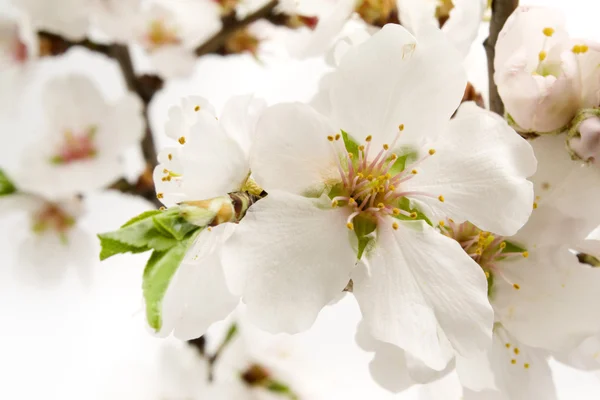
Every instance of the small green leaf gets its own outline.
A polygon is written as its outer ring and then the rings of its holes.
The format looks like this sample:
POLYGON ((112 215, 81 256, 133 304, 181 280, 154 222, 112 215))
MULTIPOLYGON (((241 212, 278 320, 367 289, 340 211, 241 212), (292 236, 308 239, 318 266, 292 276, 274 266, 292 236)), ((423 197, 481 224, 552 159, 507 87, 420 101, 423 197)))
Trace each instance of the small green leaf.
POLYGON ((279 394, 284 395, 288 398, 293 400, 297 400, 298 396, 292 392, 289 386, 277 381, 270 380, 266 383, 265 387, 268 391, 279 394))
POLYGON ((144 247, 137 247, 131 246, 121 242, 104 237, 101 233, 98 236, 100 240, 101 244, 100 260, 102 261, 108 258, 118 254, 122 254, 130 252, 133 253, 139 253, 151 250, 150 248, 144 247))
POLYGON ((0 196, 3 196, 12 194, 16 192, 17 190, 16 186, 13 183, 6 175, 2 169, 0 169, 0 196))
POLYGON ((146 305, 146 315, 149 326, 158 331, 162 328, 162 317, 161 313, 162 307, 162 301, 171 280, 185 256, 187 249, 198 234, 195 234, 185 240, 178 243, 165 251, 154 251, 147 263, 143 277, 143 293, 146 305))
POLYGON ((358 239, 358 244, 357 259, 361 259, 364 252, 372 241, 372 238, 368 235, 375 231, 376 227, 376 223, 370 219, 359 215, 353 220, 354 226, 354 231, 358 239))
POLYGON ((121 228, 124 228, 135 223, 161 213, 163 212, 159 210, 151 210, 149 211, 143 212, 143 213, 135 217, 134 217, 121 226, 121 228))
POLYGON ((175 210, 176 214, 174 215, 168 212, 157 214, 152 217, 156 228, 169 235, 177 240, 182 240, 186 235, 195 230, 199 227, 190 223, 189 223, 183 218, 179 214, 178 210, 175 210))

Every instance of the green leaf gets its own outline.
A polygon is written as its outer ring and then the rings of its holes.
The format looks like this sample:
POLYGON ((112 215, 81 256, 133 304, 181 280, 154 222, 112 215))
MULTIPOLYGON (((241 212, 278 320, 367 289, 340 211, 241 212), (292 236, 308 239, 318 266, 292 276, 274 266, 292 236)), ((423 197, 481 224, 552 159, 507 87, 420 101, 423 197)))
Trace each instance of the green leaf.
POLYGON ((146 316, 149 326, 158 331, 162 328, 162 317, 161 313, 162 307, 162 301, 171 280, 185 256, 187 249, 197 235, 197 233, 185 240, 178 243, 165 251, 154 251, 147 263, 143 276, 143 293, 146 305, 146 316))
POLYGON ((17 190, 16 186, 13 183, 6 175, 2 169, 0 169, 0 196, 3 196, 12 194, 16 192, 17 190))
POLYGON ((375 231, 376 227, 376 223, 370 219, 359 215, 353 220, 354 226, 354 231, 358 239, 358 246, 357 259, 361 259, 363 254, 370 244, 373 239, 368 235, 375 231))
POLYGON ((140 247, 140 248, 128 245, 124 243, 104 237, 101 233, 98 236, 100 240, 101 244, 100 260, 102 261, 108 258, 118 254, 131 253, 139 253, 151 250, 150 248, 144 247, 140 247))
POLYGON ((158 210, 151 210, 149 211, 143 212, 143 213, 135 217, 134 217, 121 226, 121 228, 124 228, 135 223, 161 213, 164 211, 158 210))
POLYGON ((358 149, 359 145, 355 142, 353 138, 348 135, 348 133, 343 130, 341 130, 341 132, 345 147, 347 151, 355 156, 355 159, 358 159, 358 149))
POLYGON ((156 228, 169 235, 177 240, 181 240, 188 234, 193 231, 198 229, 198 226, 189 223, 179 215, 178 210, 175 210, 177 214, 173 215, 167 212, 162 213, 152 216, 156 228))
POLYGON ((266 383, 265 387, 268 391, 279 394, 284 395, 288 398, 290 399, 297 400, 298 396, 292 392, 292 391, 289 386, 286 385, 280 382, 272 380, 270 380, 266 383))

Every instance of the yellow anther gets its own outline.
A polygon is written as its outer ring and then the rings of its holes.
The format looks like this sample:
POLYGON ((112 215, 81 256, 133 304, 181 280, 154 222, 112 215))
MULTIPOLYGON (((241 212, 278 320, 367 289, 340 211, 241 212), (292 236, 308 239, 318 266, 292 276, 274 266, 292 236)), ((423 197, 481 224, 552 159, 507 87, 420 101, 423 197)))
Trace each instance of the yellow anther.
POLYGON ((370 142, 372 139, 372 135, 368 135, 365 139, 366 142, 370 142))
POLYGON ((173 156, 170 152, 168 155, 168 159, 171 160, 172 160, 173 156))
POLYGON ((530 255, 529 254, 528 251, 524 251, 522 254, 523 257, 526 258, 530 255))
POLYGON ((207 229, 210 233, 212 231, 212 227, 208 226, 210 227, 207 227, 207 229))
POLYGON ((519 348, 517 348, 515 347, 513 351, 514 351, 515 355, 518 355, 520 352, 519 348))
POLYGON ((519 290, 520 289, 520 285, 519 285, 515 283, 514 285, 513 283, 513 287, 515 290, 519 290))
POLYGON ((167 176, 165 177, 166 181, 171 181, 172 177, 170 174, 169 176, 167 176))
POLYGON ((336 141, 340 139, 341 135, 340 134, 336 134, 335 137, 335 139, 336 141))
POLYGON ((384 180, 388 180, 391 179, 392 176, 389 172, 384 175, 384 180))
POLYGON ((530 365, 529 363, 524 363, 524 367, 525 369, 529 369, 530 365))
POLYGON ((163 168, 163 173, 166 174, 170 173, 169 172, 169 170, 165 168, 164 170, 163 168))
POLYGON ((441 196, 438 196, 438 200, 441 202, 444 202, 445 200, 444 196, 443 195, 439 195, 441 196))
POLYGON ((440 227, 444 227, 445 225, 445 223, 442 219, 440 222, 439 220, 439 225, 440 227))
POLYGON ((580 52, 582 53, 586 53, 589 49, 589 48, 586 44, 582 44, 581 46, 580 44, 580 52))
POLYGON ((511 364, 513 364, 513 365, 517 363, 517 360, 515 359, 511 359, 511 364))
POLYGON ((403 125, 405 124, 400 124, 398 127, 399 131, 403 131, 405 126, 403 125))
POLYGON ((359 179, 363 179, 364 177, 363 173, 359 173, 361 172, 357 173, 357 176, 359 179))
POLYGON ((394 161, 399 157, 395 154, 391 154, 393 155, 389 158, 393 161, 394 161))
POLYGON ((435 149, 430 149, 428 153, 430 154, 428 155, 434 155, 436 151, 435 149))
POLYGON ((501 242, 500 245, 500 249, 502 249, 506 248, 507 245, 506 242, 501 242))
POLYGON ((392 211, 394 215, 399 215, 400 213, 400 209, 396 208, 393 208, 392 211))
POLYGON ((158 209, 161 211, 165 211, 167 208, 164 206, 162 206, 158 209))
POLYGON ((476 249, 475 254, 480 255, 482 255, 483 250, 481 249, 483 248, 477 248, 477 251, 476 249))
POLYGON ((162 193, 157 193, 157 197, 158 199, 162 199, 164 196, 164 194, 162 193))
POLYGON ((416 175, 418 172, 416 169, 412 169, 411 173, 416 175))
POLYGON ((540 51, 538 55, 539 62, 540 61, 544 61, 546 59, 547 55, 546 51, 540 51))
POLYGON ((579 54, 583 51, 581 51, 581 46, 579 45, 574 45, 572 49, 572 52, 575 54, 579 54))
POLYGON ((385 208, 385 205, 382 203, 378 203, 377 206, 377 208, 381 208, 379 209, 385 208))
POLYGON ((353 153, 348 153, 348 157, 349 159, 353 159, 354 156, 353 153))
POLYGON ((181 145, 185 144, 186 142, 186 140, 184 136, 183 136, 179 138, 178 141, 181 145))
POLYGON ((550 37, 554 34, 555 30, 554 29, 550 27, 547 27, 542 30, 544 31, 542 31, 545 36, 550 37))
POLYGON ((389 190, 391 191, 395 191, 396 187, 393 185, 389 185, 389 190))
POLYGON ((160 179, 164 182, 165 181, 167 181, 167 177, 164 177, 160 179))
POLYGON ((352 206, 356 205, 357 204, 354 198, 350 198, 348 201, 348 204, 352 206))
POLYGON ((328 136, 327 137, 328 141, 333 142, 334 140, 334 136, 330 135, 328 136))
POLYGON ((510 348, 511 346, 511 344, 510 343, 506 343, 505 346, 506 348, 510 348))
POLYGON ((364 152, 365 148, 365 146, 363 145, 361 145, 358 147, 359 151, 364 152))
POLYGON ((372 174, 369 174, 366 179, 370 181, 372 181, 374 178, 372 174))
POLYGON ((538 207, 538 206, 537 202, 534 202, 533 205, 533 209, 537 209, 538 207))
POLYGON ((417 218, 417 214, 416 212, 412 212, 410 215, 410 218, 415 219, 417 218))
POLYGON ((392 228, 395 230, 397 230, 399 227, 398 223, 394 222, 392 225, 392 228))
POLYGON ((337 200, 333 200, 331 204, 332 208, 333 206, 334 208, 338 206, 338 204, 339 204, 337 200))
POLYGON ((196 105, 194 109, 194 111, 198 112, 201 108, 199 105, 196 105))
POLYGON ((387 151, 389 149, 389 145, 387 144, 383 144, 383 149, 387 151))
POLYGON ((450 218, 448 218, 449 222, 454 223, 454 220, 450 218))
POLYGON ((486 278, 489 279, 490 277, 490 272, 488 271, 484 271, 485 273, 486 278))
POLYGON ((346 225, 349 230, 353 230, 354 228, 354 227, 353 223, 349 222, 348 221, 347 225, 346 225))

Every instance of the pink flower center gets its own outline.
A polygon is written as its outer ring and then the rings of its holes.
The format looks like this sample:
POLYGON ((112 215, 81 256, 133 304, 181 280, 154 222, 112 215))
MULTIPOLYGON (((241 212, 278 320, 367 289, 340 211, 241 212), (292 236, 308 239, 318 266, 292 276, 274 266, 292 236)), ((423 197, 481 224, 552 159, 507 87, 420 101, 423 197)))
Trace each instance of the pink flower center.
POLYGON ((395 166, 399 159, 398 155, 391 151, 396 144, 405 126, 401 125, 392 145, 384 144, 375 157, 370 158, 372 137, 368 136, 365 140, 365 144, 358 146, 357 156, 353 153, 349 153, 340 140, 342 135, 328 136, 328 140, 332 143, 338 162, 337 166, 341 179, 341 183, 332 200, 332 207, 347 206, 352 211, 347 220, 348 229, 354 229, 353 219, 361 214, 377 221, 388 215, 403 215, 413 219, 417 217, 417 212, 409 212, 400 208, 400 200, 407 196, 423 196, 436 198, 440 201, 444 202, 444 197, 422 192, 401 190, 402 183, 409 181, 418 173, 416 167, 424 161, 435 154, 435 150, 431 149, 426 155, 398 172, 395 166))
POLYGON ((93 140, 96 132, 96 127, 92 126, 83 132, 79 133, 75 133, 68 129, 64 134, 64 140, 58 152, 51 160, 52 163, 59 164, 66 164, 93 158, 98 154, 93 140))
POLYGON ((39 210, 33 215, 32 230, 37 233, 43 233, 48 231, 52 231, 61 234, 66 233, 75 223, 75 218, 64 210, 58 205, 54 203, 48 202, 39 210))

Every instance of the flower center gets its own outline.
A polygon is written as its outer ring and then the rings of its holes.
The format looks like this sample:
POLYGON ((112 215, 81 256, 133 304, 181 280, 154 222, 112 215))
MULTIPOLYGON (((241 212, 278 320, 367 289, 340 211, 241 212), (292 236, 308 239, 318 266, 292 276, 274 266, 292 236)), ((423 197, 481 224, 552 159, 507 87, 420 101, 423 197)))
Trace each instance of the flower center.
POLYGON ((163 46, 170 45, 176 45, 182 42, 177 35, 176 28, 167 26, 164 20, 160 19, 157 19, 150 22, 149 28, 145 38, 148 44, 149 50, 154 50, 163 46))
POLYGON ((48 202, 32 216, 32 228, 33 232, 40 234, 50 231, 63 235, 74 225, 76 221, 75 218, 58 205, 54 203, 48 202))
MULTIPOLYGON (((349 207, 351 212, 347 220, 347 228, 354 230, 353 219, 360 215, 368 217, 376 222, 389 215, 409 217, 413 219, 417 218, 417 213, 404 210, 401 206, 401 200, 406 196, 418 196, 437 197, 439 201, 444 202, 443 196, 436 196, 425 192, 405 191, 401 190, 402 183, 411 179, 418 173, 417 166, 425 160, 435 154, 435 149, 430 149, 426 155, 409 166, 403 166, 406 162, 407 156, 401 157, 391 151, 404 129, 404 125, 400 125, 396 136, 391 145, 385 143, 374 158, 370 157, 372 137, 369 135, 365 140, 365 144, 358 146, 356 153, 348 152, 342 142, 340 134, 328 137, 337 157, 341 182, 335 186, 330 195, 332 199, 332 207, 349 207)), ((396 223, 393 228, 398 228, 396 223)))
POLYGON ((441 220, 439 224, 439 229, 441 233, 457 241, 468 255, 481 266, 487 277, 490 289, 496 276, 501 278, 511 285, 516 290, 520 290, 520 285, 511 281, 503 274, 501 269, 498 264, 503 261, 508 260, 516 256, 528 258, 529 254, 527 251, 507 241, 501 236, 496 236, 489 232, 483 231, 478 228, 469 222, 465 222, 461 224, 457 224, 452 220, 448 218, 447 223, 441 220))
POLYGON ((95 126, 91 126, 86 130, 80 133, 76 133, 71 130, 64 131, 64 140, 59 149, 56 155, 53 156, 50 161, 54 164, 66 164, 93 158, 98 154, 93 140, 97 129, 95 126))
POLYGON ((372 25, 382 25, 388 22, 392 16, 392 13, 396 11, 396 4, 395 0, 363 0, 356 9, 356 11, 365 22, 372 25))

